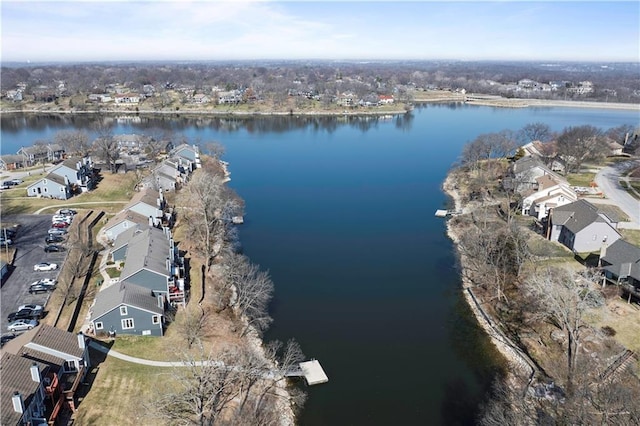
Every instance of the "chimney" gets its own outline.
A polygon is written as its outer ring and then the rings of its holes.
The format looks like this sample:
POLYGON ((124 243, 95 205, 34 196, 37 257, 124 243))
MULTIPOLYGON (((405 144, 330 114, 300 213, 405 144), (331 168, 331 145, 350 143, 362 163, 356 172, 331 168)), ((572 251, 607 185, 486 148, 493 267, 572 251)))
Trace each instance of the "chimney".
POLYGON ((41 380, 40 373, 38 365, 34 362, 31 366, 30 369, 31 377, 34 382, 39 383, 40 383, 41 380))
POLYGON ((154 221, 152 216, 149 216, 149 221, 148 223, 149 227, 153 227, 154 225, 154 221))
POLYGON ((80 331, 77 335, 78 345, 80 349, 84 350, 86 346, 85 337, 85 335, 81 332, 80 331))
POLYGON ((82 162, 80 161, 79 160, 76 164, 76 169, 79 170, 80 170, 82 166, 82 162))
POLYGON ((70 185, 69 179, 68 178, 66 174, 64 177, 65 186, 66 184, 67 186, 70 185))
POLYGON ((17 391, 16 390, 12 396, 12 402, 13 408, 16 413, 23 414, 24 412, 24 405, 23 400, 21 394, 17 391))

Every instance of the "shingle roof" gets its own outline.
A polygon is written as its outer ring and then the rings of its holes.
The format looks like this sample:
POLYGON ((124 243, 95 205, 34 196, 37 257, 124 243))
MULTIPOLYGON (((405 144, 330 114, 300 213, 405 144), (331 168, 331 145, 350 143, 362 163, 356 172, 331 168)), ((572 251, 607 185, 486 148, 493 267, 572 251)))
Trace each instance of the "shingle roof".
POLYGON ((106 288, 98 293, 95 299, 95 303, 92 309, 92 320, 95 320, 124 304, 130 306, 149 311, 156 314, 163 314, 163 309, 158 306, 157 300, 149 289, 143 287, 126 281, 123 281, 106 288))
POLYGON ((4 155, 0 156, 0 159, 6 164, 20 163, 24 162, 24 158, 22 155, 12 154, 6 154, 8 155, 4 155))
MULTIPOLYGON (((12 354, 4 352, 0 361, 0 375, 2 378, 2 386, 0 386, 0 424, 5 425, 17 425, 22 415, 14 411, 12 401, 12 396, 17 390, 22 396, 26 408, 31 402, 33 394, 37 391, 39 384, 32 380, 30 369, 34 361, 12 354)), ((37 363, 41 377, 45 376, 47 372, 48 366, 41 363, 37 363)))
POLYGON ((77 358, 82 358, 85 349, 80 348, 78 344, 78 335, 50 326, 46 324, 42 324, 31 341, 31 343, 49 348, 62 353, 70 355, 77 358))
POLYGON ((640 248, 622 239, 619 239, 606 248, 606 252, 601 260, 607 264, 604 268, 619 277, 624 276, 631 276, 636 279, 640 280, 640 248))
POLYGON ((148 227, 149 222, 149 218, 132 211, 128 210, 123 210, 110 219, 105 227, 105 231, 110 229, 117 225, 123 221, 128 220, 137 224, 141 228, 148 227))
POLYGON ((154 207, 157 208, 157 200, 159 195, 157 190, 150 188, 146 188, 134 194, 134 195, 129 203, 125 208, 126 209, 130 208, 136 204, 141 202, 154 207))
POLYGON ((552 218, 553 225, 561 225, 565 227, 573 233, 576 234, 589 225, 595 222, 606 222, 606 220, 600 216, 599 211, 593 204, 581 199, 569 204, 564 205, 553 209, 552 218))
POLYGON ((166 260, 169 255, 169 242, 165 234, 160 230, 156 228, 149 228, 133 236, 128 244, 125 263, 121 275, 123 280, 142 269, 147 269, 163 275, 169 275, 166 266, 166 260))

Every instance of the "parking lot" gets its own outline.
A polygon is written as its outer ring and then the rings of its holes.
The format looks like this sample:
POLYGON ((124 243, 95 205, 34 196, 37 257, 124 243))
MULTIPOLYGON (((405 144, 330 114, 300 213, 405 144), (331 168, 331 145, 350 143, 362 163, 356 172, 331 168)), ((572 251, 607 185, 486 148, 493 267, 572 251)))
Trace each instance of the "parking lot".
POLYGON ((56 280, 67 252, 45 253, 44 249, 46 245, 45 240, 48 230, 51 226, 52 215, 16 215, 2 217, 3 224, 16 223, 20 225, 14 240, 14 245, 16 252, 13 270, 1 287, 1 329, 3 335, 7 333, 7 315, 17 310, 17 307, 23 304, 37 304, 45 306, 45 312, 49 311, 46 306, 50 293, 29 294, 29 285, 42 278, 52 278, 56 280), (43 272, 37 272, 33 270, 33 266, 41 262, 57 263, 58 270, 43 272))

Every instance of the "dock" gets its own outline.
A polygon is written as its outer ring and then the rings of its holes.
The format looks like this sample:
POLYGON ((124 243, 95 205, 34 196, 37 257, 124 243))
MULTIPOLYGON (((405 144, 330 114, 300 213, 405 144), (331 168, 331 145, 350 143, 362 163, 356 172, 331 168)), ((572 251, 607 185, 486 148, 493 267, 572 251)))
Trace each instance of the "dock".
POLYGON ((244 223, 244 219, 243 216, 233 216, 232 219, 232 223, 238 225, 238 224, 242 224, 244 223))
POLYGON ((435 216, 438 217, 445 217, 457 215, 462 213, 461 211, 457 210, 448 210, 438 209, 437 211, 436 209, 435 216))
POLYGON ((299 368, 289 372, 285 375, 288 377, 304 377, 306 382, 310 386, 324 383, 328 382, 328 377, 324 371, 319 361, 314 359, 313 360, 298 363, 299 368))

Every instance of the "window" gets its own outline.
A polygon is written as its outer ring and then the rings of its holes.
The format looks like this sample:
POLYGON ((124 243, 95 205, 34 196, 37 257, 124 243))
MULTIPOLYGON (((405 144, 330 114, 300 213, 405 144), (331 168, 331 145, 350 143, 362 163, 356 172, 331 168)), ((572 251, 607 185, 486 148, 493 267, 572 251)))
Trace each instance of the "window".
POLYGON ((96 322, 95 325, 96 330, 100 330, 103 329, 103 323, 101 322, 96 322))
POLYGON ((37 191, 37 189, 36 188, 32 188, 32 193, 36 193, 37 191))
POLYGON ((65 192, 65 188, 64 187, 60 187, 60 192, 64 193, 65 192))
POLYGON ((125 306, 121 306, 120 309, 120 314, 122 315, 126 315, 128 314, 127 307, 125 306))
POLYGON ((43 192, 47 193, 48 192, 48 188, 46 187, 44 187, 43 190, 43 192))
POLYGON ((45 184, 47 184, 47 179, 43 179, 43 184, 47 185, 45 184))
POLYGON ((152 318, 152 324, 160 324, 160 315, 154 315, 152 318))
POLYGON ((134 322, 133 318, 129 318, 125 319, 122 319, 121 322, 121 327, 123 330, 128 329, 133 329, 134 327, 134 322))

